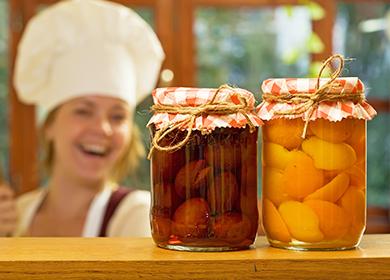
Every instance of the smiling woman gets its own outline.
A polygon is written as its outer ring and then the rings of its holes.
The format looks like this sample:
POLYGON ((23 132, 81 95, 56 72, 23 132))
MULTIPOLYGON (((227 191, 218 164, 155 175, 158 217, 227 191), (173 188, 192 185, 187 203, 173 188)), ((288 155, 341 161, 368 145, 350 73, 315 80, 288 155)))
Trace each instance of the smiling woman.
MULTIPOLYGON (((118 169, 117 159, 124 155, 133 140, 131 137, 132 131, 132 117, 133 109, 125 102, 120 99, 102 96, 88 96, 74 99, 68 102, 53 112, 51 116, 45 121, 42 138, 48 148, 46 152, 46 165, 49 175, 69 169, 75 174, 81 177, 89 176, 86 173, 91 172, 92 178, 108 176, 111 180, 116 181, 122 179, 116 170, 118 169)), ((137 162, 137 157, 142 155, 138 150, 135 155, 134 162, 137 162)))
POLYGON ((151 28, 133 11, 123 6, 100 0, 69 0, 49 7, 30 20, 19 46, 16 61, 14 83, 20 100, 28 104, 35 104, 43 113, 41 133, 48 179, 46 187, 20 196, 17 202, 19 221, 14 236, 146 236, 150 234, 149 221, 150 192, 119 187, 117 182, 135 168, 144 151, 134 124, 134 112, 136 104, 149 94, 156 81, 164 55, 160 43, 151 28))

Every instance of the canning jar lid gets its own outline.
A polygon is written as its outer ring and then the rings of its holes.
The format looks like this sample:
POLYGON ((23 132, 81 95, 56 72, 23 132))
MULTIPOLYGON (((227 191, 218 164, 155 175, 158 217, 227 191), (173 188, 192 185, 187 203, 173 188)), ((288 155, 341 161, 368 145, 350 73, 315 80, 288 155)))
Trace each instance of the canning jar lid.
POLYGON ((204 132, 210 132, 217 128, 243 128, 247 125, 254 127, 258 127, 263 124, 260 118, 255 112, 255 99, 252 93, 244 89, 231 87, 224 85, 219 88, 201 88, 179 87, 158 88, 154 90, 152 94, 155 105, 151 107, 154 113, 147 126, 154 124, 157 130, 169 126, 181 124, 179 128, 184 130, 190 128, 194 130, 201 130, 204 132), (193 122, 188 121, 192 118, 193 122))
POLYGON ((212 88, 193 88, 181 87, 159 88, 155 89, 152 94, 154 101, 152 108, 154 114, 147 125, 149 127, 153 124, 155 129, 152 132, 152 146, 147 158, 151 158, 154 149, 161 151, 172 152, 182 148, 189 140, 193 130, 199 130, 203 134, 208 134, 217 128, 244 128, 248 126, 251 133, 256 131, 256 128, 262 125, 262 121, 255 112, 255 100, 252 93, 244 89, 236 88, 226 85, 222 85, 218 89, 212 88), (175 143, 171 143, 165 147, 161 145, 162 140, 168 135, 172 133, 177 133, 178 130, 186 130, 186 136, 175 143))
POLYGON ((376 110, 366 102, 364 91, 364 84, 356 77, 339 77, 344 67, 345 58, 337 53, 328 58, 323 64, 317 78, 287 78, 271 79, 265 80, 262 84, 261 89, 263 93, 263 102, 255 109, 262 120, 268 120, 280 118, 301 118, 307 122, 321 118, 331 121, 339 121, 345 118, 350 118, 370 120, 376 115, 376 110), (338 66, 331 74, 331 78, 321 78, 322 72, 335 61, 338 62, 338 66))

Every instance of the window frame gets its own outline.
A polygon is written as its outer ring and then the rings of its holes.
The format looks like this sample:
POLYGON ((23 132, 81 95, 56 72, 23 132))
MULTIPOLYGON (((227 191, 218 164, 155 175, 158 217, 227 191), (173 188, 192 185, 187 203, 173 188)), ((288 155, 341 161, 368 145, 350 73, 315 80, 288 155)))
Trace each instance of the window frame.
MULTIPOLYGON (((131 6, 140 6, 152 8, 155 16, 156 32, 166 52, 166 58, 163 68, 172 70, 175 75, 171 85, 190 86, 195 86, 195 75, 196 71, 195 58, 195 49, 193 29, 194 13, 195 9, 200 6, 228 7, 257 7, 287 5, 298 5, 303 2, 299 0, 116 0, 115 2, 131 6)), ((10 172, 11 184, 19 194, 35 189, 39 182, 39 173, 37 149, 38 143, 37 131, 31 128, 36 124, 34 107, 25 105, 18 101, 12 81, 16 49, 25 25, 32 16, 38 5, 55 3, 55 0, 9 0, 10 14, 10 22, 9 26, 10 38, 9 48, 10 58, 9 93, 9 103, 10 107, 9 114, 10 172)), ((333 27, 335 23, 337 4, 341 2, 352 3, 367 2, 367 0, 317 0, 316 2, 326 10, 327 14, 323 19, 311 22, 313 30, 322 40, 325 47, 323 53, 311 55, 311 61, 323 61, 331 55, 333 46, 332 41, 333 27)), ((367 100, 380 112, 390 112, 390 97, 386 99, 371 98, 367 100)), ((374 213, 387 213, 387 225, 383 221, 380 226, 370 229, 377 232, 381 227, 390 232, 389 209, 385 211, 378 211, 374 213)), ((390 3, 390 0, 372 0, 376 2, 390 3)))

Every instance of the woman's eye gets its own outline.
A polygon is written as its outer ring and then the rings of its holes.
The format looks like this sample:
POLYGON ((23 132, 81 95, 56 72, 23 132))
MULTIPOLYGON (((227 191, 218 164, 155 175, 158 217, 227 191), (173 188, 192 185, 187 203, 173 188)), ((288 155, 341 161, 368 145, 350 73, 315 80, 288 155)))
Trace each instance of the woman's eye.
POLYGON ((126 119, 126 115, 124 114, 113 114, 111 117, 112 120, 116 122, 121 122, 125 120, 126 119))
POLYGON ((92 114, 92 112, 90 110, 82 108, 78 108, 76 109, 75 110, 75 114, 79 116, 88 116, 92 114))

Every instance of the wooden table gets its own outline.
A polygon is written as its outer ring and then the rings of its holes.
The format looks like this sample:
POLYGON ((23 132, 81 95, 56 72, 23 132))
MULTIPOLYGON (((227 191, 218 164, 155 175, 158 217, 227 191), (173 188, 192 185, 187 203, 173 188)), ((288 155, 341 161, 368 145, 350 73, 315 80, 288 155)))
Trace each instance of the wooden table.
POLYGON ((150 238, 0 238, 0 279, 135 279, 139 278, 150 279, 256 279, 390 279, 390 235, 366 235, 358 249, 354 250, 335 252, 324 251, 306 252, 299 252, 273 248, 269 247, 263 237, 258 238, 255 249, 233 252, 213 253, 179 252, 157 248, 150 238))

